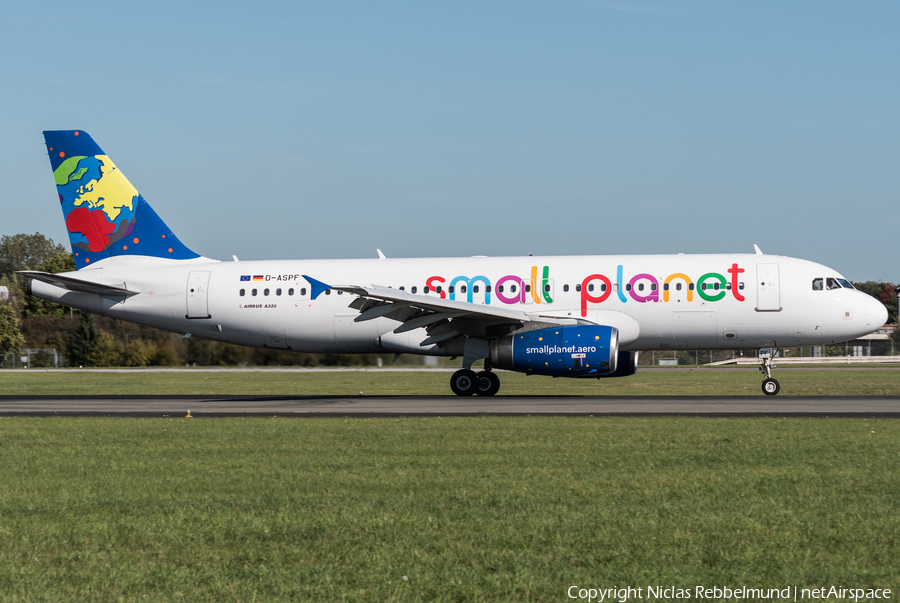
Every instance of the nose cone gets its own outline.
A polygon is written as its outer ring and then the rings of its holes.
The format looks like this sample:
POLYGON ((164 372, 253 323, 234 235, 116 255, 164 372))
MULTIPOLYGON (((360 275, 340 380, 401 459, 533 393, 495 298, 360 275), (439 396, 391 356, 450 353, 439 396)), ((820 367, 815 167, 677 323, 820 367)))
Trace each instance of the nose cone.
POLYGON ((887 308, 879 301, 872 297, 867 295, 865 310, 866 320, 866 325, 867 333, 871 333, 880 328, 887 322, 888 314, 887 308))

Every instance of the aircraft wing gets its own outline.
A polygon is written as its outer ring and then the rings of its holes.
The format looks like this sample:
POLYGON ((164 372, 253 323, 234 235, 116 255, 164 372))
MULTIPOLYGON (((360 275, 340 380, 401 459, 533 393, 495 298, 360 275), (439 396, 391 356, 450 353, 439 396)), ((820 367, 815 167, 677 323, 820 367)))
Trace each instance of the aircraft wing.
POLYGON ((80 292, 97 294, 103 296, 126 296, 138 294, 140 291, 98 283, 72 277, 37 271, 17 271, 17 273, 26 277, 44 282, 66 290, 80 292))
MULTIPOLYGON (((527 313, 519 310, 445 299, 439 297, 413 294, 405 291, 376 285, 364 286, 325 286, 320 291, 330 288, 358 296, 349 306, 361 312, 354 322, 361 322, 382 317, 402 322, 393 332, 397 334, 424 327, 429 335, 420 344, 421 346, 436 345, 440 347, 462 335, 491 339, 503 336, 521 328, 526 324, 569 325, 585 322, 579 319, 564 318, 527 313)), ((309 277, 303 277, 312 282, 309 277)))

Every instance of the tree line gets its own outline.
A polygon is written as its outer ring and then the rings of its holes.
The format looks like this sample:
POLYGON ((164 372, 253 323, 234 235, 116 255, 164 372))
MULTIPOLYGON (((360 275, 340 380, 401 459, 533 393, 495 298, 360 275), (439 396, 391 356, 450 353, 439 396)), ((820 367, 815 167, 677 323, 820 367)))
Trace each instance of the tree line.
MULTIPOLYGON (((208 366, 330 366, 374 365, 380 355, 301 354, 251 348, 195 338, 184 338, 179 335, 70 309, 26 294, 26 279, 14 273, 21 270, 37 270, 52 273, 75 271, 74 259, 67 249, 39 233, 0 237, 0 286, 6 287, 10 294, 7 300, 0 300, 0 366, 10 366, 24 349, 56 349, 68 366, 117 366, 132 367, 189 365, 208 366)), ((858 289, 880 300, 888 308, 890 324, 898 324, 898 302, 895 284, 869 281, 852 284, 858 289)), ((33 366, 52 364, 52 358, 38 355, 33 360, 33 366)), ((896 349, 900 352, 900 328, 895 328, 893 335, 896 349)), ((422 358, 406 355, 404 361, 411 364, 421 364, 422 358)), ((390 355, 381 355, 382 362, 390 361, 390 355)), ((836 354, 842 346, 832 346, 836 354)))
MULTIPOLYGON (((73 257, 67 249, 39 233, 0 237, 0 285, 9 289, 9 299, 0 302, 0 366, 20 365, 18 357, 26 349, 55 349, 63 358, 63 364, 70 366, 98 367, 195 366, 346 366, 375 365, 380 355, 306 354, 251 348, 180 335, 79 311, 26 294, 27 279, 14 273, 21 270, 37 270, 52 273, 76 270, 73 257)), ((32 366, 53 366, 52 356, 38 354, 32 357, 32 366)), ((403 358, 405 363, 420 364, 421 358, 403 358)), ((390 362, 391 355, 381 355, 382 362, 390 362)))

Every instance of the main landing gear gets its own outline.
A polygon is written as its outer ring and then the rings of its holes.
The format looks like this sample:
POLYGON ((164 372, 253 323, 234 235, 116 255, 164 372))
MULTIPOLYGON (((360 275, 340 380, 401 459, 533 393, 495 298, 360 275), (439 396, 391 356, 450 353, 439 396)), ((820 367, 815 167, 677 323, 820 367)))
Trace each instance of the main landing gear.
POLYGON ((780 386, 779 382, 771 377, 771 370, 777 367, 771 362, 777 355, 777 348, 760 348, 758 356, 761 361, 761 365, 759 369, 765 376, 762 386, 763 393, 767 395, 774 395, 778 394, 780 390, 780 386))
POLYGON ((493 396, 500 390, 500 380, 498 376, 491 371, 485 370, 477 373, 468 369, 462 369, 455 372, 451 378, 451 388, 454 393, 459 396, 469 396, 474 394, 481 396, 493 396))

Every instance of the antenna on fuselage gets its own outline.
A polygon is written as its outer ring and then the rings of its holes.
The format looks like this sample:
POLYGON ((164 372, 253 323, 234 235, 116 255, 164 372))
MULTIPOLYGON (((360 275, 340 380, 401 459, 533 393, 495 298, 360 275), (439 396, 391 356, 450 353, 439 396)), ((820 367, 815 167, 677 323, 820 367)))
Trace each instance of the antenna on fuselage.
POLYGON ((758 255, 763 255, 763 253, 758 246, 759 245, 754 244, 755 253, 758 255))

